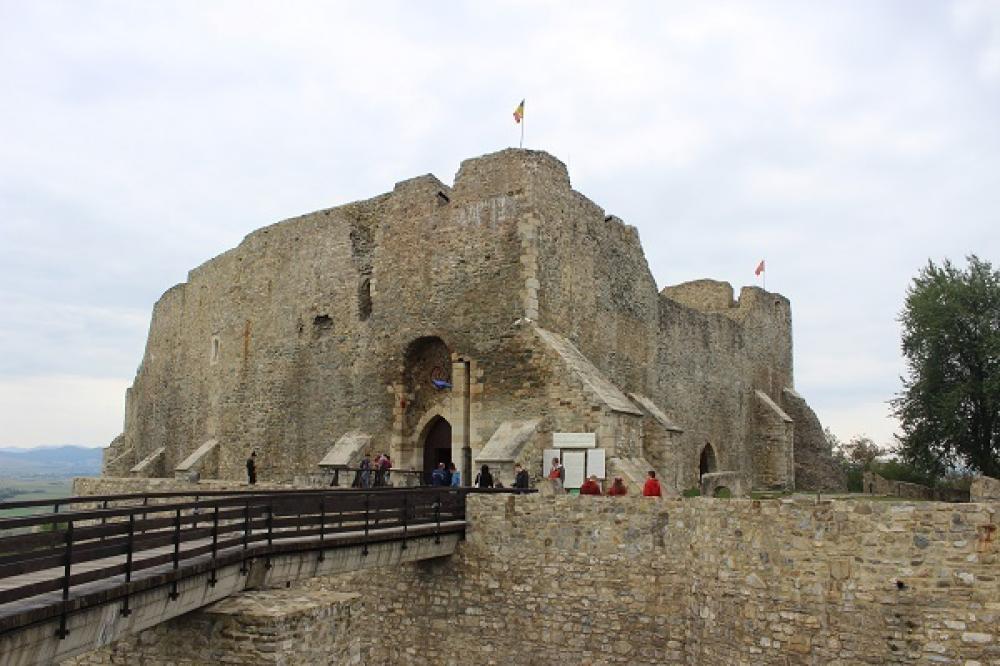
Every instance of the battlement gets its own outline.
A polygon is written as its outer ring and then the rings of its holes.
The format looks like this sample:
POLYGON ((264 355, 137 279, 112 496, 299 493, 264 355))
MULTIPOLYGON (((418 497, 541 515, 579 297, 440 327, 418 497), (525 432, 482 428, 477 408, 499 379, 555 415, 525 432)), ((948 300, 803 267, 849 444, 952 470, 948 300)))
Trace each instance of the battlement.
POLYGON ((660 291, 661 296, 701 312, 722 314, 737 320, 743 320, 751 312, 775 305, 789 307, 790 303, 784 296, 752 286, 741 287, 739 298, 734 298, 734 289, 730 283, 709 279, 700 279, 665 287, 660 291))
POLYGON ((506 149, 501 151, 465 160, 461 164, 455 179, 454 190, 457 197, 471 199, 533 191, 570 191, 570 179, 565 164, 547 152, 519 149, 506 149))

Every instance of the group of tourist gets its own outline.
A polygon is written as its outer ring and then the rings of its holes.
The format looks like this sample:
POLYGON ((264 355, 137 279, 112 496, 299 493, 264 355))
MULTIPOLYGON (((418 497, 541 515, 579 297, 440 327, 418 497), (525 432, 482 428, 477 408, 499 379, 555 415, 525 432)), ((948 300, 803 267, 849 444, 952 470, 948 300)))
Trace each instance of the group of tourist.
POLYGON ((392 467, 391 459, 388 453, 383 452, 373 462, 370 454, 366 453, 357 470, 352 485, 353 488, 361 488, 382 487, 390 485, 389 480, 390 474, 392 467))
POLYGON ((430 481, 432 486, 442 487, 461 487, 461 474, 454 463, 450 463, 447 465, 443 462, 439 462, 436 468, 432 471, 430 481))
MULTIPOLYGON (((648 470, 647 477, 642 489, 642 497, 662 497, 662 488, 654 470, 648 470)), ((578 490, 581 495, 603 495, 602 490, 597 476, 592 474, 589 478, 585 480, 578 490)), ((548 478, 554 481, 559 481, 561 485, 565 483, 565 469, 558 458, 553 458, 548 478)), ((607 491, 607 496, 624 496, 628 494, 628 490, 621 477, 615 477, 611 486, 607 491)))
MULTIPOLYGON (((457 469, 454 463, 450 463, 446 466, 442 461, 431 473, 431 486, 461 487, 461 474, 457 469)), ((503 483, 495 479, 487 464, 483 464, 472 483, 473 487, 485 489, 504 488, 503 483)), ((530 489, 530 478, 528 472, 519 463, 514 465, 514 479, 511 487, 515 489, 530 489)))

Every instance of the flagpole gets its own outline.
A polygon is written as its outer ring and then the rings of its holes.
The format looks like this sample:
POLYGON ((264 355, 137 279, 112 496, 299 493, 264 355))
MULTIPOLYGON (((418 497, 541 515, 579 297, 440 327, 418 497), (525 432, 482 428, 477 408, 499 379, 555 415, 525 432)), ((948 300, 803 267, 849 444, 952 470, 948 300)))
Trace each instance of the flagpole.
POLYGON ((519 148, 523 149, 524 130, 525 124, 525 117, 522 112, 521 123, 520 121, 521 128, 521 132, 520 139, 519 148))

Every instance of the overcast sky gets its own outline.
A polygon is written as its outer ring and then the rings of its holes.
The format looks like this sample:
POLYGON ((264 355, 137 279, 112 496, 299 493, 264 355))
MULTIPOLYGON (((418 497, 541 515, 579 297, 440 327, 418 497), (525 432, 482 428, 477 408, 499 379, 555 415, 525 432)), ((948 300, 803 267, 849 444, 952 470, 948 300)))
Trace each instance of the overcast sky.
POLYGON ((526 147, 547 150, 568 164, 574 188, 638 229, 659 286, 705 277, 752 285, 757 261, 767 260, 767 287, 792 299, 797 387, 840 438, 864 432, 885 443, 896 429, 886 407, 903 374, 897 318, 908 283, 929 258, 961 261, 969 252, 1000 263, 1000 1, 714 2, 109 2, 0 1, 0 446, 105 445, 122 429, 124 395, 142 356, 152 304, 191 268, 235 245, 250 231, 277 220, 389 191, 396 181, 429 172, 450 183, 462 159, 518 144, 512 109, 526 97, 526 147))

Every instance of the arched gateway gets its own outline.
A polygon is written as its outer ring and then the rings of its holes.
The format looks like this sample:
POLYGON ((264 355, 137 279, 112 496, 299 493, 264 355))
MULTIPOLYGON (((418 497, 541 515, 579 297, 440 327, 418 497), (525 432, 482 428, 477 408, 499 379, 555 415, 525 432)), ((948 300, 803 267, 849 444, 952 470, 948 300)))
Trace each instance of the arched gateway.
POLYGON ((452 460, 452 447, 451 443, 452 433, 451 424, 443 416, 437 416, 429 423, 422 441, 423 455, 424 483, 430 483, 430 474, 437 465, 443 462, 447 466, 452 460))

